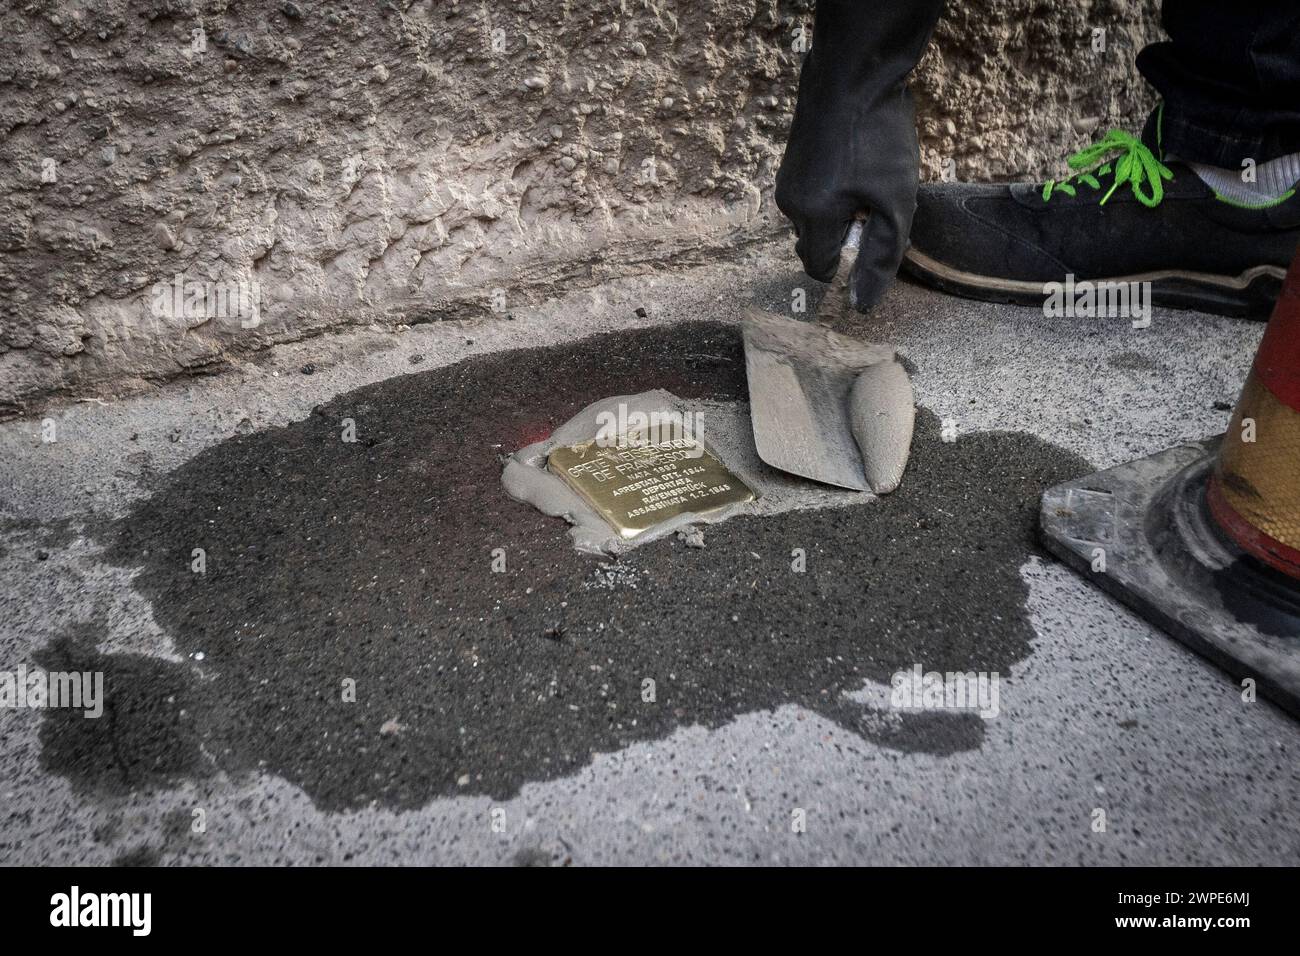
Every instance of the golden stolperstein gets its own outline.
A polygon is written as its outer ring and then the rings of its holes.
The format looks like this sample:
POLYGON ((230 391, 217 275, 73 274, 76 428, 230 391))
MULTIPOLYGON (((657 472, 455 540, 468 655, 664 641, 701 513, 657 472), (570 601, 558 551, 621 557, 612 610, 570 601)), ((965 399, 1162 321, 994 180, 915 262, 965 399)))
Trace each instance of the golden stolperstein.
POLYGON ((728 505, 754 500, 754 492, 699 442, 687 437, 654 443, 639 440, 636 434, 617 444, 600 445, 595 439, 575 445, 559 447, 552 451, 547 462, 548 470, 560 477, 625 539, 630 539, 657 525, 684 513, 707 514, 728 505))

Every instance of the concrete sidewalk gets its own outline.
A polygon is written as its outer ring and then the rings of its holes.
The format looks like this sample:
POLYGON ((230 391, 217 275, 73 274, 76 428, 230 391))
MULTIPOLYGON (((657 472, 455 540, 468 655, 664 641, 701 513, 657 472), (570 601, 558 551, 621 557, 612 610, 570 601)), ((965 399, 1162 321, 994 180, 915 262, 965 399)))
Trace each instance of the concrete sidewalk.
POLYGON ((661 387, 730 415, 743 412, 744 382, 736 323, 747 303, 787 310, 795 287, 813 289, 778 242, 723 265, 621 280, 487 322, 422 324, 399 334, 365 330, 288 345, 241 369, 132 398, 62 404, 0 428, 0 669, 103 672, 109 710, 97 721, 63 710, 0 710, 0 863, 1293 863, 1300 851, 1300 727, 1266 702, 1246 703, 1230 680, 1043 555, 1032 533, 1037 496, 1046 485, 1222 430, 1264 326, 1160 309, 1147 330, 1120 319, 1046 319, 1039 310, 970 303, 899 284, 864 337, 899 344, 912 366, 920 413, 913 461, 899 493, 710 526, 703 550, 665 539, 610 562, 574 553, 564 528, 501 493, 499 456, 537 439, 595 398, 661 387), (913 668, 999 673, 999 715, 893 712, 888 705, 890 675, 913 668), (807 555, 807 572, 791 570, 794 548, 807 555), (42 441, 43 420, 53 420, 57 442, 42 441), (339 440, 350 419, 358 441, 339 440))

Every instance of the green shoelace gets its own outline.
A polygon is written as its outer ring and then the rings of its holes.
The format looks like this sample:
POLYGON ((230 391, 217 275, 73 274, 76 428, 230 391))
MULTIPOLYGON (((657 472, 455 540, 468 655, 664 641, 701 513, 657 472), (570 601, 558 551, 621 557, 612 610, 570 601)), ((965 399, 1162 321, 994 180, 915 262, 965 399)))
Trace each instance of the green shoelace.
POLYGON ((1102 185, 1098 177, 1114 173, 1114 180, 1100 202, 1103 206, 1121 183, 1129 182, 1136 198, 1147 207, 1156 207, 1163 199, 1163 180, 1173 180, 1173 175, 1139 139, 1122 130, 1110 129, 1101 140, 1070 156, 1067 161, 1071 169, 1084 170, 1062 181, 1049 180, 1043 185, 1042 198, 1046 203, 1056 191, 1072 197, 1078 192, 1071 180, 1086 184, 1094 190, 1100 190, 1102 185), (1114 153, 1122 153, 1116 161, 1108 160, 1114 153), (1144 185, 1150 191, 1144 192, 1144 185))

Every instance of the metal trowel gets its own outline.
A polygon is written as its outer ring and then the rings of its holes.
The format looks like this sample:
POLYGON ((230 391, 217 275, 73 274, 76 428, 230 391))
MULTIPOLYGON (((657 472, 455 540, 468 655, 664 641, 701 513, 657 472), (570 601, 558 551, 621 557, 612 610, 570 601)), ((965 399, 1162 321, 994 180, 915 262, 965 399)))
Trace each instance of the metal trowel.
MULTIPOLYGON (((863 342, 835 332, 818 321, 802 321, 751 308, 742 324, 753 430, 759 458, 774 468, 830 485, 881 494, 894 490, 901 481, 909 453, 915 417, 914 398, 909 378, 893 346, 863 342)), ((848 300, 848 279, 861 237, 862 223, 855 221, 843 246, 837 273, 818 310, 819 320, 844 307, 848 300)))

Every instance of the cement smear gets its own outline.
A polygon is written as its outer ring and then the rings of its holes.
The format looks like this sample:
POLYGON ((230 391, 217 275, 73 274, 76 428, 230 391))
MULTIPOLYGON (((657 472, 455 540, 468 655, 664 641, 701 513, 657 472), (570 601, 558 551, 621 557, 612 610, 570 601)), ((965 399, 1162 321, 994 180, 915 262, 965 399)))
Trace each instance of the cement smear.
MULTIPOLYGON (((685 401, 665 391, 656 389, 638 394, 615 396, 592 403, 546 438, 512 454, 501 476, 506 493, 549 516, 562 518, 570 524, 569 535, 577 551, 599 555, 617 555, 699 525, 718 523, 739 514, 775 514, 794 509, 860 504, 863 496, 797 480, 763 464, 755 451, 747 407, 739 403, 685 401), (594 438, 602 412, 617 414, 621 405, 628 413, 675 412, 703 424, 705 445, 755 492, 756 501, 730 505, 705 514, 682 514, 667 520, 630 540, 619 537, 595 510, 545 467, 553 449, 594 438)), ((691 534, 691 541, 702 540, 691 534)))

